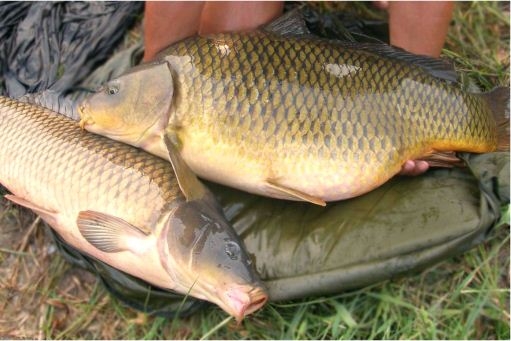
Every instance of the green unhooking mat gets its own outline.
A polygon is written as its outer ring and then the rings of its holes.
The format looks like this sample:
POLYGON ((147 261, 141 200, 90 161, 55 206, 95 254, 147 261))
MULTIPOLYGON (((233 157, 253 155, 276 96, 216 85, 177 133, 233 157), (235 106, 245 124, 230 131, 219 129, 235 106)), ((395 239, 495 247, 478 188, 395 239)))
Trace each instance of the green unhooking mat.
MULTIPOLYGON (((481 155, 461 155, 469 166, 465 169, 435 169, 417 177, 397 177, 375 191, 354 199, 329 204, 324 208, 309 204, 264 198, 208 183, 223 205, 226 215, 243 239, 249 252, 253 254, 257 269, 266 283, 272 300, 292 299, 314 295, 330 295, 414 271, 466 250, 484 241, 488 233, 500 220, 501 210, 509 205, 509 153, 492 153, 481 155)), ((75 55, 85 53, 89 56, 107 55, 106 46, 112 49, 125 26, 112 33, 100 27, 114 27, 113 19, 122 22, 140 12, 142 6, 135 4, 131 7, 124 3, 31 3, 19 8, 8 3, 0 5, 0 13, 9 14, 1 18, 9 24, 0 27, 1 46, 0 63, 3 71, 0 77, 0 89, 13 96, 51 88, 61 93, 67 93, 78 86, 93 87, 125 70, 140 49, 136 46, 114 57, 79 85, 74 74, 87 75, 101 64, 69 57, 65 52, 72 40, 75 55), (59 42, 55 45, 41 44, 41 40, 59 42), (39 44, 27 43, 24 33, 39 44), (60 36, 57 32, 72 32, 72 39, 64 34, 60 36), (20 22, 33 29, 27 34, 20 22), (39 58, 45 62, 43 71, 36 67, 41 64, 39 58), (58 53, 61 58, 50 58, 48 54, 58 53), (48 34, 56 34, 54 38, 48 40, 48 34), (71 17, 64 18, 62 13, 71 17)), ((83 254, 64 243, 54 234, 58 247, 68 260, 97 274, 108 290, 126 304, 146 312, 167 316, 190 314, 203 302, 159 289, 83 254)))

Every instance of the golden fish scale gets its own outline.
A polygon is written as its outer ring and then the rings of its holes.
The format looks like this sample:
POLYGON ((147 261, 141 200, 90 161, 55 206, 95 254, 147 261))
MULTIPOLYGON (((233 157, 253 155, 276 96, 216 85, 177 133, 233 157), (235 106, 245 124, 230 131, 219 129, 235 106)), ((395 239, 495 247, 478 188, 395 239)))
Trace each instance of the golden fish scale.
POLYGON ((496 149, 496 127, 488 108, 481 96, 466 93, 442 80, 435 79, 420 68, 363 51, 320 40, 297 39, 259 33, 247 34, 224 34, 187 40, 168 49, 164 54, 174 70, 176 98, 172 108, 179 124, 191 137, 195 133, 202 138, 202 143, 217 147, 219 154, 235 155, 240 161, 259 160, 270 168, 270 175, 277 177, 292 173, 313 174, 338 173, 340 167, 350 168, 352 180, 365 181, 359 176, 364 175, 369 183, 381 183, 397 172, 405 160, 417 158, 433 150, 449 150, 481 152, 496 149), (217 146, 231 146, 223 151, 217 146))
POLYGON ((179 189, 172 172, 167 163, 144 152, 100 136, 82 131, 74 121, 45 109, 22 103, 0 96, 0 145, 2 149, 0 164, 0 179, 11 188, 28 188, 23 197, 40 205, 47 209, 62 212, 77 212, 79 208, 90 207, 89 209, 120 216, 134 225, 149 229, 154 226, 166 204, 180 195, 179 189), (26 181, 32 181, 27 185, 20 185, 26 181))

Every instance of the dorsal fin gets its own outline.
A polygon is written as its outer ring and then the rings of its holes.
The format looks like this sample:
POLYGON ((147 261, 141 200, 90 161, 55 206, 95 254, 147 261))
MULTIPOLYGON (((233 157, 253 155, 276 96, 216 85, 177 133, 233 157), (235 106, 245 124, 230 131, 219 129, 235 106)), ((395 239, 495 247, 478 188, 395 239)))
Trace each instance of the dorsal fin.
POLYGON ((309 35, 311 34, 309 30, 306 25, 304 18, 301 12, 299 7, 285 13, 281 16, 273 21, 262 28, 264 31, 273 33, 284 36, 292 36, 309 35))
POLYGON ((353 42, 337 41, 338 44, 349 48, 367 51, 384 57, 391 58, 409 63, 409 64, 420 67, 434 77, 455 83, 459 81, 459 78, 452 64, 448 61, 444 59, 436 58, 423 55, 419 55, 408 52, 401 48, 383 43, 380 44, 376 43, 361 43, 353 42))
POLYGON ((308 27, 312 34, 328 39, 352 42, 388 43, 388 25, 387 21, 369 20, 363 19, 351 12, 323 11, 318 10, 315 6, 304 6, 301 12, 308 27))
MULTIPOLYGON (((459 78, 452 64, 446 60, 422 55, 413 54, 401 48, 383 43, 379 43, 377 39, 366 36, 362 34, 351 32, 344 28, 343 31, 343 36, 331 41, 348 48, 363 50, 376 54, 380 56, 400 60, 421 68, 434 77, 450 82, 455 83, 459 82, 459 78), (372 42, 356 42, 354 36, 360 35, 372 42)), ((301 8, 297 7, 278 18, 269 24, 263 27, 263 31, 285 36, 302 36, 315 37, 307 27, 301 8)))

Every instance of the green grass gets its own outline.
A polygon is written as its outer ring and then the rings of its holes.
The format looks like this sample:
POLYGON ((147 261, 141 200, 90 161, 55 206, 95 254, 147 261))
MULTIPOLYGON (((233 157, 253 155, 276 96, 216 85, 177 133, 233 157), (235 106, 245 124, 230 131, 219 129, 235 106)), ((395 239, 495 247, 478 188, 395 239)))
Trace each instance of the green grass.
MULTIPOLYGON (((331 297, 316 297, 288 302, 272 303, 249 317, 239 326, 216 306, 207 306, 192 316, 185 318, 170 319, 148 316, 126 307, 105 292, 104 288, 89 274, 82 270, 71 268, 55 251, 41 224, 28 229, 36 216, 3 203, 0 219, 3 234, 9 233, 11 239, 0 244, 0 337, 71 339, 79 338, 96 339, 247 339, 506 339, 510 339, 509 276, 509 228, 503 227, 494 230, 486 242, 462 255, 442 262, 419 273, 331 297)), ((509 83, 509 12, 504 3, 486 2, 458 3, 443 55, 454 59, 457 69, 467 73, 483 90, 509 83)), ((377 16, 372 8, 363 10, 377 16)), ((509 208, 504 215, 509 223, 509 208)))
POLYGON ((473 79, 484 89, 489 89, 498 84, 509 85, 509 10, 502 11, 503 3, 490 2, 485 4, 481 3, 463 4, 459 7, 465 9, 456 11, 454 17, 455 24, 451 27, 446 43, 444 55, 455 61, 458 70, 473 79))

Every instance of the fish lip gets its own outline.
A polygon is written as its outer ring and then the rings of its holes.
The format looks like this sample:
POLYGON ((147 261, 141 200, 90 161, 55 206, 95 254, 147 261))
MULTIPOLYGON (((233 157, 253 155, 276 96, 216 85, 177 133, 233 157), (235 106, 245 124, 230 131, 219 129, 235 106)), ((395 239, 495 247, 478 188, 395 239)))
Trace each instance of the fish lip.
POLYGON ((254 287, 249 294, 251 298, 251 302, 249 306, 247 308, 245 312, 245 316, 251 314, 256 311, 263 307, 265 305, 269 298, 269 296, 267 292, 264 288, 260 287, 254 287))
POLYGON ((77 110, 81 117, 82 116, 86 114, 87 103, 87 99, 85 99, 80 103, 78 104, 77 109, 77 110))
MULTIPOLYGON (((213 284, 199 280, 199 278, 195 278, 187 289, 183 291, 198 299, 205 300, 215 304, 234 318, 240 324, 244 317, 255 312, 264 306, 269 299, 269 295, 263 281, 258 279, 254 281, 241 284, 235 282, 225 283, 227 282, 213 284)), ((184 278, 190 279, 186 274, 184 278)))
POLYGON ((87 114, 87 101, 85 100, 77 106, 77 110, 80 117, 79 125, 82 130, 94 124, 95 123, 91 116, 87 114))
POLYGON ((248 315, 253 313, 263 307, 268 300, 268 294, 265 288, 259 285, 254 287, 250 285, 235 285, 223 290, 218 296, 220 299, 219 306, 235 318, 238 324, 248 315))

